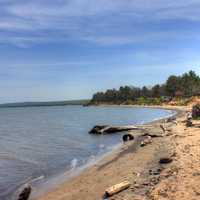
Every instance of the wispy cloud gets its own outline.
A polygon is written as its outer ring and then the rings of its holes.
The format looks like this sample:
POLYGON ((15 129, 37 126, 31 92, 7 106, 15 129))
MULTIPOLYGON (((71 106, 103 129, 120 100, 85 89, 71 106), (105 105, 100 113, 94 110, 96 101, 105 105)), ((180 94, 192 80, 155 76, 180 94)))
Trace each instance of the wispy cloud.
MULTIPOLYGON (((123 44, 138 42, 142 43, 152 36, 153 40, 156 34, 163 39, 168 37, 165 32, 171 32, 176 27, 170 27, 168 24, 162 31, 152 27, 161 22, 165 23, 169 20, 183 20, 186 24, 189 21, 198 23, 200 20, 200 4, 199 0, 184 1, 180 0, 175 1, 169 0, 153 0, 149 1, 145 0, 103 0, 99 1, 89 0, 60 0, 50 1, 42 0, 27 1, 21 0, 12 0, 8 1, 0 0, 0 30, 2 38, 7 38, 3 41, 24 47, 36 43, 60 41, 72 40, 70 39, 94 42, 102 45, 123 44), (153 25, 150 28, 148 24, 153 25)), ((183 30, 175 29, 178 34, 169 34, 175 37, 183 30)))

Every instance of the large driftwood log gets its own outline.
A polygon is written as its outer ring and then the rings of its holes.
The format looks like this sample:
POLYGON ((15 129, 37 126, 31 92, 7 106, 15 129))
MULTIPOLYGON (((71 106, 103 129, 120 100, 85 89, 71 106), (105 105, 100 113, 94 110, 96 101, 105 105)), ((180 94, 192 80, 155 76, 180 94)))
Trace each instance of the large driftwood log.
POLYGON ((113 133, 126 131, 135 130, 139 128, 135 126, 116 126, 102 125, 98 125, 94 127, 90 130, 90 132, 88 133, 95 134, 104 134, 113 133))
POLYGON ((30 185, 26 185, 23 189, 19 195, 18 200, 28 200, 31 193, 31 189, 32 190, 30 185))
POLYGON ((123 190, 127 189, 130 185, 131 184, 127 181, 123 181, 125 182, 122 182, 113 186, 109 188, 105 191, 105 196, 108 197, 109 197, 123 190))

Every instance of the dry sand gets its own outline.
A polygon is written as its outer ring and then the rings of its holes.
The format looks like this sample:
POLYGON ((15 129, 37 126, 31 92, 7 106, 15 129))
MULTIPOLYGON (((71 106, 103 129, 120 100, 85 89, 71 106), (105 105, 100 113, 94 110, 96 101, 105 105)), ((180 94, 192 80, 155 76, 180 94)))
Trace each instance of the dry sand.
MULTIPOLYGON (((108 199, 117 200, 195 200, 200 199, 200 144, 200 124, 198 125, 195 121, 195 126, 190 128, 186 128, 185 123, 181 122, 185 119, 185 112, 181 112, 177 118, 177 124, 171 122, 165 123, 163 121, 154 122, 150 132, 152 132, 165 135, 161 137, 152 138, 152 143, 140 148, 141 137, 139 137, 133 142, 129 142, 113 153, 105 158, 97 164, 87 169, 78 176, 58 186, 53 190, 37 199, 38 200, 98 200, 102 199, 105 189, 115 184, 126 180, 130 181, 131 185, 130 188, 113 196, 108 199), (159 164, 159 159, 163 157, 170 157, 173 159, 172 163, 164 165, 159 164), (167 130, 165 133, 162 133, 159 127, 160 124, 164 124, 167 130)), ((137 135, 142 134, 138 132, 137 135)))
POLYGON ((149 195, 149 199, 156 200, 200 200, 200 121, 193 121, 195 127, 186 128, 185 123, 181 122, 186 118, 183 117, 178 120, 178 125, 174 129, 171 138, 173 142, 175 147, 174 156, 174 160, 173 164, 161 173, 162 180, 158 184, 149 195))

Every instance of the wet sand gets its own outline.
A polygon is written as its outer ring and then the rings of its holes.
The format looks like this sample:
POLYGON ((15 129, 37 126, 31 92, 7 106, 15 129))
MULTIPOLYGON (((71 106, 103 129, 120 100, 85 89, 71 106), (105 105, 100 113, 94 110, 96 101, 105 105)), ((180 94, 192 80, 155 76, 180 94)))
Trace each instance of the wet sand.
MULTIPOLYGON (((166 123, 166 120, 159 120, 156 122, 151 123, 149 127, 146 126, 146 130, 151 133, 164 137, 157 137, 153 138, 151 143, 143 147, 140 146, 141 140, 145 139, 139 136, 145 132, 134 131, 136 138, 133 142, 129 142, 123 145, 122 147, 115 151, 93 166, 84 171, 78 176, 59 185, 51 191, 44 195, 41 196, 36 200, 98 200, 102 199, 106 188, 126 180, 130 182, 131 184, 130 188, 113 196, 109 199, 117 200, 156 199, 164 199, 160 196, 159 187, 162 188, 163 180, 166 180, 165 175, 166 171, 172 168, 176 169, 177 144, 177 132, 185 125, 180 122, 183 120, 185 112, 179 110, 177 118, 177 124, 170 122, 166 123), (174 161, 170 164, 164 165, 159 164, 159 159, 163 157, 173 157, 174 161), (160 127, 161 123, 167 130, 163 133, 160 127)), ((186 133, 184 132, 179 134, 186 133)))

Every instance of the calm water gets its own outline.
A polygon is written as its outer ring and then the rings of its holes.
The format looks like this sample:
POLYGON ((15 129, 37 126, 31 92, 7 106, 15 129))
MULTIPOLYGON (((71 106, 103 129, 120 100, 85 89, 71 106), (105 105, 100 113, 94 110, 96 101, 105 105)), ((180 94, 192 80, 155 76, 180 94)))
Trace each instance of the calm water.
POLYGON ((91 135, 87 133, 94 125, 99 124, 125 125, 146 123, 156 119, 165 117, 172 114, 172 112, 164 110, 144 108, 98 107, 65 106, 61 107, 38 107, 16 108, 4 108, 0 109, 0 200, 10 200, 15 190, 25 183, 41 176, 46 179, 62 172, 73 169, 86 164, 90 160, 103 154, 109 151, 117 144, 121 141, 121 134, 98 136, 91 135))

